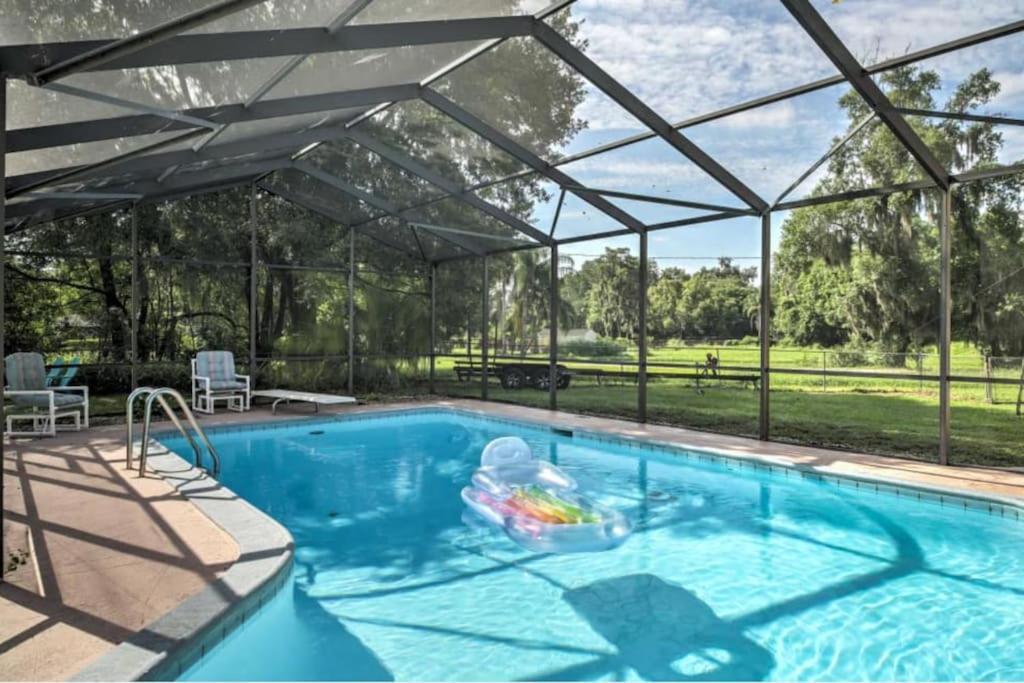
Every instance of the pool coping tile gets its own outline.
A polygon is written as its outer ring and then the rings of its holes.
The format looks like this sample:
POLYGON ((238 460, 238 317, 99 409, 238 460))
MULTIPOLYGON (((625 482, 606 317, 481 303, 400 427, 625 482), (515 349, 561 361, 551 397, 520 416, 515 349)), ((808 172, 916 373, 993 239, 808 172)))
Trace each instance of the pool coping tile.
POLYGON ((279 523, 209 476, 157 443, 147 458, 152 472, 161 477, 236 541, 239 547, 239 559, 214 582, 76 673, 70 680, 77 681, 158 680, 174 679, 253 614, 282 587, 292 565, 294 544, 291 534, 279 523))
MULTIPOLYGON (((868 488, 876 493, 889 494, 966 510, 984 512, 1024 522, 1024 499, 952 486, 938 486, 920 482, 910 482, 899 479, 889 480, 867 474, 823 472, 814 466, 794 462, 783 456, 754 453, 727 447, 693 443, 682 440, 669 441, 650 434, 638 435, 623 434, 612 429, 598 427, 556 426, 542 421, 540 416, 523 416, 511 417, 491 412, 492 406, 472 406, 436 403, 411 403, 369 406, 354 411, 304 416, 270 422, 254 423, 238 422, 207 427, 207 433, 226 433, 257 430, 272 430, 322 422, 356 422, 421 414, 444 413, 468 416, 510 425, 613 444, 632 449, 661 452, 690 460, 723 462, 730 465, 788 476, 796 472, 802 477, 841 487, 868 488)), ((154 436, 176 434, 165 430, 154 436)), ((685 435, 685 430, 668 427, 685 435)))

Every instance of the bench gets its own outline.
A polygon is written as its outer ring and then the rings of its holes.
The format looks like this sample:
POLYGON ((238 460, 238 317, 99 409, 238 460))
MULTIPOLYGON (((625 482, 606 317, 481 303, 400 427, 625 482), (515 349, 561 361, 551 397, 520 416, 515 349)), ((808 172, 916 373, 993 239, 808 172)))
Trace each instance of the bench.
POLYGON ((251 396, 273 399, 272 414, 276 414, 278 406, 282 401, 289 405, 291 401, 312 403, 318 414, 320 405, 337 405, 356 404, 357 400, 353 397, 329 394, 306 392, 278 389, 264 390, 253 391, 251 396))

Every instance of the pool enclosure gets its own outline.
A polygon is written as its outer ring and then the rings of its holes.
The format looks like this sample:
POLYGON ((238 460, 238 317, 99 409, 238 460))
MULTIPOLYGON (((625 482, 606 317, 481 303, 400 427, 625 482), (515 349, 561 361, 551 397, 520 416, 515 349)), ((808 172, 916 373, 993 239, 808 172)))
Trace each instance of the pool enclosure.
POLYGON ((4 349, 78 358, 84 380, 115 399, 141 384, 181 384, 190 354, 205 348, 230 349, 261 385, 405 396, 423 393, 484 398, 752 435, 956 461, 959 423, 969 461, 1013 465, 1012 435, 1020 432, 1024 315, 1020 217, 1024 103, 1014 98, 1024 75, 1007 65, 1024 31, 1024 3, 980 10, 971 3, 742 2, 623 6, 587 0, 299 0, 37 2, 0 0, 0 147, 4 161, 4 349))

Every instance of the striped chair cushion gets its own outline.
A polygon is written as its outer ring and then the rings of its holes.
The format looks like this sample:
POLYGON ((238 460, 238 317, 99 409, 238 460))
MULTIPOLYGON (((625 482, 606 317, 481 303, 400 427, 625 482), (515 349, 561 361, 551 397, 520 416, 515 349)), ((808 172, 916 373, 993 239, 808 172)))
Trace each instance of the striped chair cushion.
POLYGON ((245 388, 245 383, 240 381, 218 380, 211 380, 210 385, 210 389, 214 391, 237 390, 245 388))
MULTIPOLYGON (((56 408, 84 405, 84 398, 81 394, 75 393, 70 393, 54 392, 54 404, 56 408)), ((12 396, 15 405, 48 408, 49 404, 49 397, 42 395, 31 395, 23 396, 12 396)))
POLYGON ((8 355, 5 359, 5 369, 8 386, 10 390, 43 390, 47 389, 45 364, 42 356, 37 353, 20 352, 8 355))
POLYGON ((196 372, 198 376, 210 378, 212 384, 216 382, 235 382, 236 374, 234 357, 231 351, 204 351, 196 354, 196 372))

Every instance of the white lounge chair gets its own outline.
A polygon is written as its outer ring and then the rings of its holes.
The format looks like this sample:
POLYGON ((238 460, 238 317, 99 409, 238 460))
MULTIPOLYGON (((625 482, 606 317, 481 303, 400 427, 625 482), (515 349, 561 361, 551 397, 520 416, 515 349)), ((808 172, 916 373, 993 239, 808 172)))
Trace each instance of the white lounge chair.
POLYGON ((39 353, 14 353, 4 359, 7 384, 4 389, 4 398, 10 398, 14 405, 6 414, 6 433, 11 436, 55 436, 57 431, 73 430, 78 431, 89 426, 89 399, 88 386, 48 386, 44 359, 39 353), (13 421, 32 421, 32 430, 14 430, 13 421), (58 420, 71 419, 74 425, 58 425, 58 420), (31 412, 15 412, 22 409, 31 409, 31 412))
POLYGON ((287 405, 293 401, 298 402, 310 403, 314 405, 314 412, 319 412, 320 405, 340 405, 355 404, 359 403, 354 397, 339 395, 309 392, 304 392, 280 389, 271 389, 269 390, 258 390, 251 392, 251 396, 273 399, 272 414, 276 414, 279 404, 283 402, 287 405))
POLYGON ((229 351, 202 351, 191 361, 192 375, 192 407, 194 411, 210 414, 214 414, 216 401, 225 401, 229 409, 241 412, 251 408, 250 376, 236 373, 233 353, 229 351))

